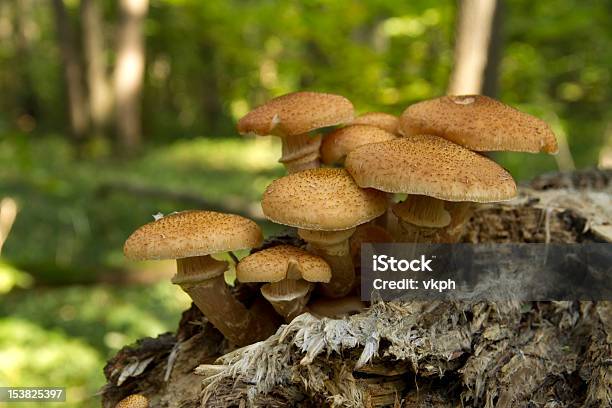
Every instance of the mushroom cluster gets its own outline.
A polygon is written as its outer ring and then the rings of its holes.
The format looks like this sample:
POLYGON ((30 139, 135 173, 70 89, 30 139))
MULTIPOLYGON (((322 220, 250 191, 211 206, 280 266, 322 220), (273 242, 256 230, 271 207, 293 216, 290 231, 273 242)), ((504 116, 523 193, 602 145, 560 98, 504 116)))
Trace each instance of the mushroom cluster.
POLYGON ((289 174, 272 182, 265 190, 262 200, 263 213, 272 222, 295 228, 298 236, 306 243, 304 247, 281 244, 256 251, 238 261, 232 251, 259 248, 263 239, 261 229, 255 222, 238 215, 201 210, 182 211, 160 218, 137 229, 125 243, 124 254, 133 260, 176 259, 178 271, 172 281, 183 289, 212 324, 233 344, 243 346, 264 339, 274 332, 282 319, 289 321, 306 311, 322 317, 336 317, 359 312, 365 305, 359 298, 358 270, 361 244, 376 242, 458 242, 475 204, 508 200, 517 195, 516 183, 508 172, 481 152, 507 151, 556 153, 556 138, 545 122, 482 95, 447 96, 409 106, 400 117, 373 111, 356 117, 352 103, 342 96, 315 92, 296 92, 276 98, 250 112, 237 123, 240 134, 273 135, 282 138, 281 161, 289 174), (234 262, 238 282, 259 285, 260 297, 248 305, 235 298, 224 274, 230 267, 228 262, 234 262), (229 252, 229 261, 217 256, 229 252))

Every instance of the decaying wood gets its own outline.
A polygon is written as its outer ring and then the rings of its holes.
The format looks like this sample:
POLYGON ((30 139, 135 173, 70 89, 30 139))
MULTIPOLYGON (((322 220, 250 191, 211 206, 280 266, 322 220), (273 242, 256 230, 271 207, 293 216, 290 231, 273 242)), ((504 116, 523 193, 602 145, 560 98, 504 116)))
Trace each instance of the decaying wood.
MULTIPOLYGON (((124 396, 136 392, 146 395, 155 407, 304 406, 393 407, 609 407, 612 403, 612 302, 476 302, 431 302, 375 303, 365 312, 339 320, 318 318, 304 313, 263 342, 233 350, 194 307, 185 313, 176 335, 167 334, 121 350, 104 369, 109 383, 102 389, 104 407, 111 407, 124 396)), ((568 243, 595 241, 612 241, 609 231, 612 214, 612 171, 589 171, 580 173, 546 175, 522 188, 520 197, 513 202, 480 207, 473 216, 463 238, 464 242, 545 242, 568 243)), ((238 288, 242 300, 248 303, 255 294, 255 287, 238 288)))

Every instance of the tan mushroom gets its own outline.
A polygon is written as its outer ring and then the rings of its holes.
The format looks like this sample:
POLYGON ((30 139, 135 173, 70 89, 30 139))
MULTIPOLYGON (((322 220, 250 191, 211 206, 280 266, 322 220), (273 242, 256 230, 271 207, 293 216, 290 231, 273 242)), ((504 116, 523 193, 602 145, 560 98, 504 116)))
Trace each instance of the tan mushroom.
POLYGON ((340 318, 354 314, 361 313, 366 308, 366 304, 360 300, 359 296, 347 296, 342 298, 332 299, 327 299, 321 298, 314 301, 308 305, 308 311, 317 316, 331 318, 340 318))
POLYGON ((140 394, 132 394, 118 402, 115 406, 115 408, 149 408, 149 402, 148 398, 140 394))
POLYGON ((491 202, 508 200, 516 196, 516 185, 510 174, 492 160, 439 137, 426 135, 416 135, 381 143, 365 145, 349 153, 344 164, 359 186, 366 188, 373 188, 392 193, 404 193, 409 195, 405 201, 394 206, 393 210, 405 232, 403 238, 412 241, 453 241, 460 232, 469 212, 469 202, 491 202))
POLYGON ((496 100, 480 95, 464 95, 462 96, 447 96, 422 102, 409 106, 400 117, 400 132, 406 136, 424 134, 437 135, 475 151, 508 151, 557 153, 558 147, 555 136, 550 128, 543 120, 517 110, 496 100))
POLYGON ((260 245, 262 241, 262 234, 258 224, 248 219, 237 215, 206 211, 193 210, 171 214, 138 228, 128 239, 124 246, 125 256, 133 260, 146 260, 177 259, 177 273, 171 281, 181 286, 211 323, 218 329, 233 343, 241 346, 249 344, 267 337, 275 331, 276 326, 267 309, 260 304, 256 304, 249 310, 239 301, 233 297, 224 279, 224 273, 228 267, 228 263, 214 259, 211 255, 225 252, 252 248, 260 245))
POLYGON ((336 130, 332 132, 324 138, 320 150, 322 163, 329 165, 339 163, 343 163, 345 158, 348 153, 356 148, 365 144, 382 142, 392 140, 396 138, 394 134, 373 126, 365 125, 351 125, 336 130))
POLYGON ((241 282, 266 282, 261 288, 261 293, 272 305, 279 314, 289 321, 303 312, 312 290, 315 282, 329 282, 331 278, 331 269, 325 260, 302 249, 288 245, 280 245, 259 251, 244 258, 237 264, 237 279, 241 282))
POLYGON ((345 169, 317 168, 291 174, 276 180, 267 187, 262 200, 263 211, 267 218, 276 223, 297 227, 299 236, 308 242, 310 249, 328 262, 332 269, 332 280, 323 286, 327 295, 335 297, 346 295, 353 288, 355 277, 354 269, 349 249, 348 240, 353 233, 356 226, 369 221, 384 213, 388 202, 385 194, 380 191, 359 188, 345 169))
POLYGON ((311 92, 295 92, 271 100, 255 109, 240 119, 237 126, 238 132, 242 134, 273 135, 280 137, 282 142, 282 156, 280 160, 285 166, 288 172, 292 173, 310 168, 319 167, 319 149, 321 142, 321 135, 310 136, 309 133, 321 128, 347 123, 353 120, 354 114, 354 108, 350 101, 339 95, 311 92))
POLYGON ((352 124, 359 124, 373 126, 384 130, 391 133, 398 135, 399 133, 399 119, 395 116, 387 113, 377 112, 369 112, 358 116, 353 120, 352 124))

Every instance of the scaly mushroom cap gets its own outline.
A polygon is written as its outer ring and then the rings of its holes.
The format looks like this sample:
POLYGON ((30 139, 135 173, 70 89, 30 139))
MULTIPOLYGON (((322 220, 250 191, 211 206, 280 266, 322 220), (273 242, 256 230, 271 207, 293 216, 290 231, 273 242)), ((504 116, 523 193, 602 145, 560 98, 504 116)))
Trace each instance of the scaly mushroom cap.
POLYGON ((396 138, 394 134, 376 127, 368 125, 350 125, 334 131, 325 137, 321 145, 321 158, 324 164, 331 164, 342 161, 348 153, 356 148, 365 144, 382 142, 392 140, 396 138))
POLYGON ((510 174, 496 163, 485 157, 439 137, 426 135, 418 135, 394 140, 387 142, 365 145, 349 153, 345 162, 345 166, 360 187, 369 187, 388 192, 425 195, 448 201, 460 201, 491 202, 511 199, 516 196, 516 185, 510 174))
POLYGON ((428 134, 440 136, 475 151, 507 151, 556 153, 559 148, 554 134, 550 128, 543 120, 517 110, 496 100, 480 95, 465 95, 463 96, 447 96, 418 103, 408 107, 400 117, 400 131, 406 136, 422 134, 428 134))
POLYGON ((256 247, 260 245, 263 239, 260 227, 253 221, 238 215, 221 213, 210 211, 190 210, 171 214, 140 227, 126 240, 124 247, 124 254, 128 259, 140 260, 176 259, 213 254, 221 252, 231 251, 256 247))
POLYGON ((353 120, 352 124, 360 124, 374 126, 381 129, 394 134, 398 134, 399 121, 398 117, 387 113, 377 112, 369 112, 358 116, 353 120))
POLYGON ((287 136, 302 134, 316 129, 350 122, 354 116, 354 109, 352 103, 347 99, 338 95, 313 92, 295 92, 275 98, 256 108, 239 120, 237 127, 239 133, 244 134, 287 136))
POLYGON ((148 399, 144 396, 140 394, 132 394, 118 402, 115 406, 115 408, 149 408, 149 403, 148 399))
POLYGON ((279 245, 263 250, 259 251, 244 258, 237 264, 236 275, 237 279, 241 282, 276 282, 286 279, 302 279, 311 282, 329 282, 331 278, 331 269, 325 260, 302 249, 288 245, 279 245))
POLYGON ((384 193, 371 189, 363 189, 358 186, 345 169, 334 168, 317 168, 294 173, 276 180, 269 185, 263 195, 262 206, 263 211, 267 218, 276 223, 282 224, 304 229, 328 231, 339 231, 349 229, 379 216, 387 209, 388 201, 384 193))

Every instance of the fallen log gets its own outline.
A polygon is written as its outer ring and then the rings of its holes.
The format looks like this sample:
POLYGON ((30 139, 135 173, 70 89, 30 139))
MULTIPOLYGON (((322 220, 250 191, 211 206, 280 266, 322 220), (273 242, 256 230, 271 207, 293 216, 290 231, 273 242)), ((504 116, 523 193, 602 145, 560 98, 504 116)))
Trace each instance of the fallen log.
MULTIPOLYGON (((154 407, 331 406, 362 407, 470 407, 607 407, 612 405, 612 302, 434 302, 375 303, 365 312, 342 319, 320 319, 308 314, 301 315, 265 341, 234 350, 194 307, 186 311, 176 333, 145 340, 121 350, 104 368, 108 383, 101 391, 104 407, 112 407, 122 398, 133 393, 146 394, 154 407)), ((511 202, 479 207, 470 221, 462 240, 466 242, 548 242, 553 243, 612 242, 612 171, 589 170, 581 172, 543 175, 522 188, 519 198, 511 202)), ((245 303, 253 296, 254 288, 238 286, 245 303)))

